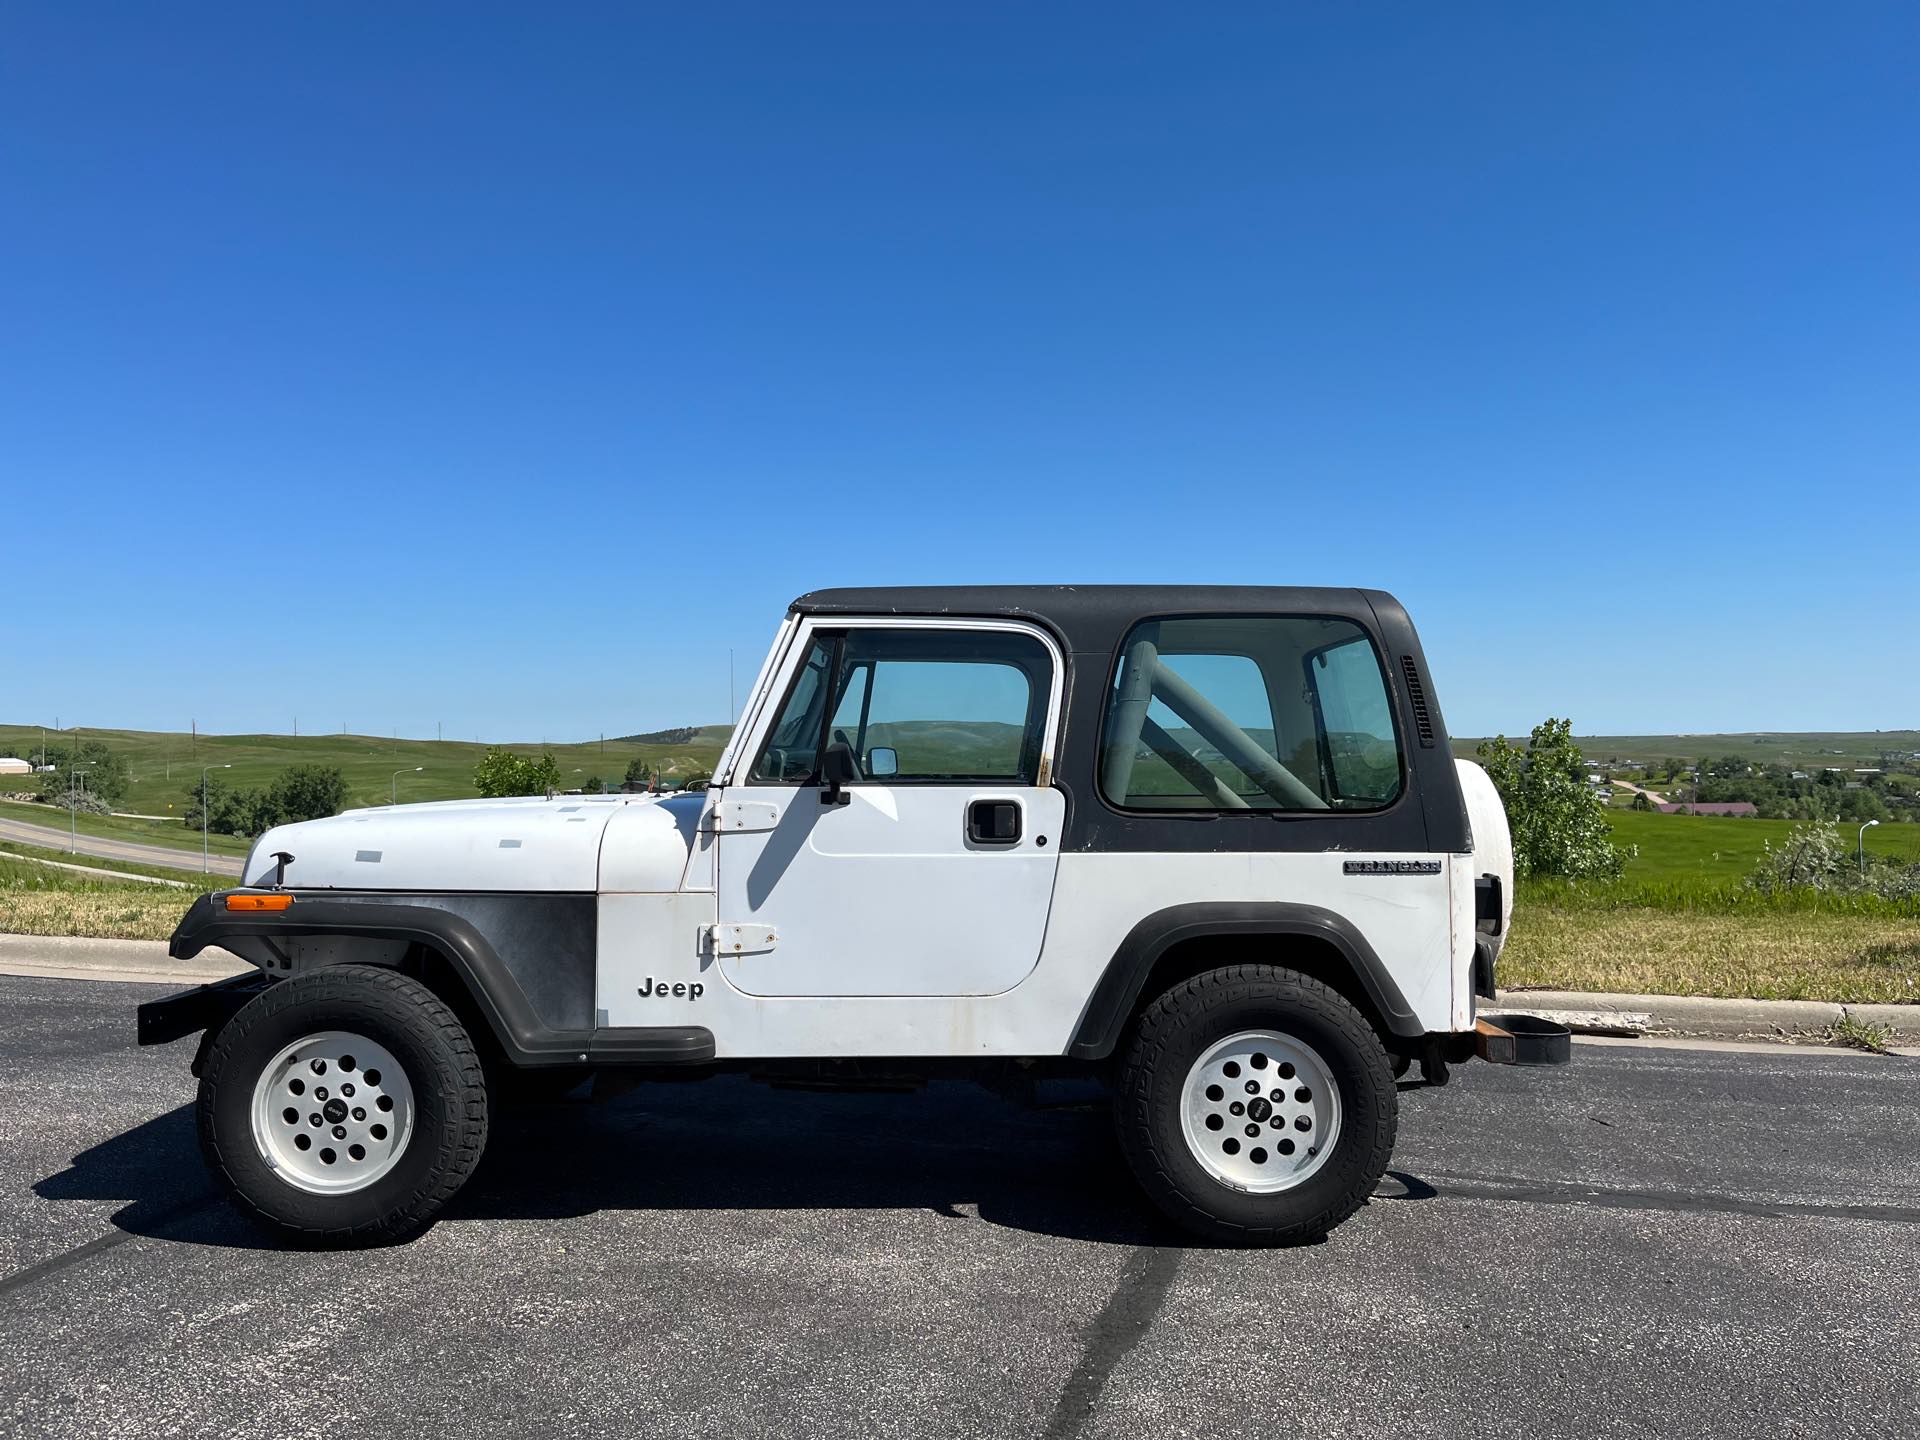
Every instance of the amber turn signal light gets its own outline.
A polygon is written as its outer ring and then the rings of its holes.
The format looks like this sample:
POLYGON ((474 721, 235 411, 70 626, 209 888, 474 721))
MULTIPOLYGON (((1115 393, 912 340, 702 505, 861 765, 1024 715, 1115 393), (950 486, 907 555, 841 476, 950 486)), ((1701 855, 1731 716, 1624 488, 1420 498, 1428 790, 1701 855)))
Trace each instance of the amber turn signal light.
POLYGON ((224 897, 224 908, 231 912, 271 912, 284 911, 290 907, 294 897, 287 894, 230 894, 224 897))

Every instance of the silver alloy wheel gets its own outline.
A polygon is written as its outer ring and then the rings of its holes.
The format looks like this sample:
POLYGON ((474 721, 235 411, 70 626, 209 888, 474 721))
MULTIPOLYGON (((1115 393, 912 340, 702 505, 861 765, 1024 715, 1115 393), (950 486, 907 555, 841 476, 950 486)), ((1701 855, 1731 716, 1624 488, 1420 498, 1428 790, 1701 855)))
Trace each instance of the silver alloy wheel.
POLYGON ((406 1149, 413 1125, 414 1103, 410 1080, 392 1051, 362 1035, 333 1029, 308 1035, 283 1048, 262 1070, 256 1082, 252 1108, 253 1135, 260 1154, 287 1183, 315 1194, 342 1194, 362 1190, 388 1172, 406 1149))
POLYGON ((1340 1097, 1330 1069, 1317 1052, 1297 1039, 1270 1029, 1239 1032, 1214 1043, 1195 1061, 1187 1076, 1182 1098, 1183 1132, 1193 1156, 1211 1176, 1230 1187, 1252 1193, 1273 1193, 1300 1185, 1323 1165, 1339 1140, 1341 1121, 1340 1097))

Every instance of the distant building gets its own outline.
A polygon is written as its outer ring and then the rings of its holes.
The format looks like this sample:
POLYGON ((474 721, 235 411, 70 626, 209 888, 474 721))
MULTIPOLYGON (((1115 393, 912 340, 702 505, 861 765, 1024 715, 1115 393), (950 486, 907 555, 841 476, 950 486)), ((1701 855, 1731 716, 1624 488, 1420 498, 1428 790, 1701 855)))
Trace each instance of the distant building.
POLYGON ((0 775, 32 774, 34 767, 26 760, 14 757, 0 757, 0 775))
POLYGON ((1750 817, 1757 816, 1757 806, 1749 802, 1688 802, 1659 804, 1656 808, 1663 814, 1690 814, 1712 816, 1729 816, 1750 817))

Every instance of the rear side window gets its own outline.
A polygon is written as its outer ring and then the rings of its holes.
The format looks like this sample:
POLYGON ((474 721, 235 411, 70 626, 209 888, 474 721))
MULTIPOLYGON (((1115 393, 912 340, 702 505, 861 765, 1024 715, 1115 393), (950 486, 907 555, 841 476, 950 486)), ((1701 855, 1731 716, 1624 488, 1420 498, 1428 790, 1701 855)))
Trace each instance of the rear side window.
POLYGON ((1052 673, 1050 654, 1036 638, 1014 632, 883 627, 818 633, 750 775, 761 783, 803 784, 818 774, 821 743, 844 743, 854 755, 857 784, 1035 784, 1052 673))
POLYGON ((1374 810, 1391 804, 1401 793, 1403 765, 1385 673, 1370 638, 1358 624, 1338 618, 1236 616, 1154 619, 1133 627, 1122 646, 1104 725, 1099 760, 1099 785, 1108 802, 1129 809, 1196 811, 1374 810))

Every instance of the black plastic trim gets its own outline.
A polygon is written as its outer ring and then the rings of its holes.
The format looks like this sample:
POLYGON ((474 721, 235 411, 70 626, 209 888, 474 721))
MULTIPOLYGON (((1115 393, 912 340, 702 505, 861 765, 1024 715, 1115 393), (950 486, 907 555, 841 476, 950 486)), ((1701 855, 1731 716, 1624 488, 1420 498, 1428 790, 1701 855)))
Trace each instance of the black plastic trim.
POLYGON ((1484 874, 1475 879, 1475 917, 1476 927, 1486 934, 1497 936, 1502 933, 1504 902, 1501 878, 1493 874, 1484 874))
POLYGON ((272 978, 256 971, 243 973, 142 1004, 136 1010, 137 1044, 142 1046, 166 1044, 203 1030, 218 1029, 242 1006, 274 982, 272 978))
POLYGON ((1476 943, 1472 964, 1472 976, 1473 992, 1476 996, 1491 999, 1497 994, 1496 957, 1492 944, 1484 939, 1476 943))
POLYGON ((1299 587, 1171 586, 985 586, 854 589, 813 592, 794 601, 790 612, 851 624, 871 615, 1028 620, 1061 637, 1068 667, 1065 711, 1052 781, 1067 799, 1067 820, 1058 844, 1062 851, 1104 853, 1316 853, 1334 849, 1413 854, 1464 853, 1472 849, 1465 805, 1439 704, 1427 682, 1425 657, 1405 608, 1386 591, 1299 587), (1373 640, 1386 665, 1403 757, 1407 780, 1401 796, 1387 809, 1361 812, 1123 812, 1112 809, 1096 794, 1097 756, 1111 673, 1124 634, 1142 619, 1221 615, 1266 614, 1343 618, 1357 623, 1373 640), (1407 658, 1421 682, 1419 715, 1408 687, 1407 658))
POLYGON ((713 1036, 702 1027, 653 1027, 600 1031, 550 1026, 536 1010, 515 975, 478 928, 465 917, 428 904, 339 897, 324 893, 296 892, 293 905, 281 912, 232 913, 217 904, 219 894, 197 898, 170 941, 170 955, 187 959, 208 947, 283 935, 340 935, 421 943, 445 958, 465 985, 509 1062, 520 1066, 575 1064, 591 1058, 609 1063, 693 1063, 714 1058, 713 1036))
POLYGON ((1287 902, 1201 902, 1167 908, 1143 919, 1126 935, 1096 986, 1065 1054, 1076 1059, 1102 1059, 1111 1054, 1135 1007, 1155 962, 1175 944, 1204 937, 1299 936, 1327 941, 1343 957, 1391 1033, 1415 1038, 1425 1031, 1371 945, 1347 919, 1320 907, 1287 902))

